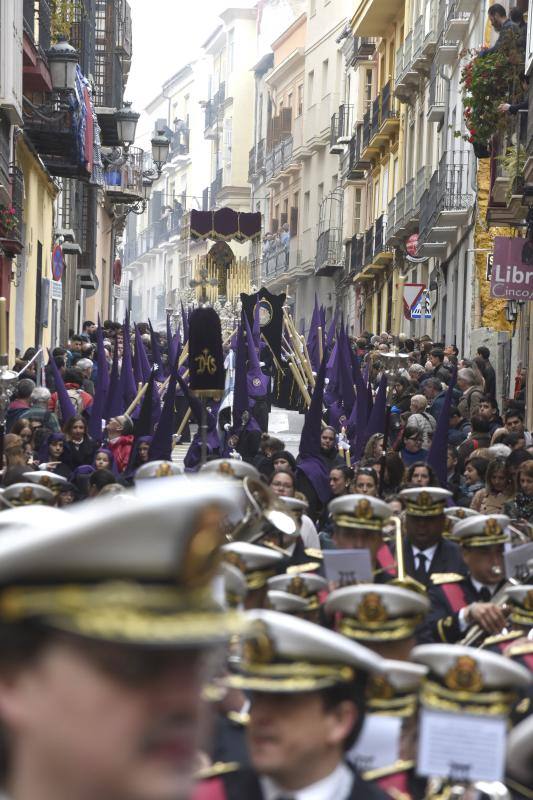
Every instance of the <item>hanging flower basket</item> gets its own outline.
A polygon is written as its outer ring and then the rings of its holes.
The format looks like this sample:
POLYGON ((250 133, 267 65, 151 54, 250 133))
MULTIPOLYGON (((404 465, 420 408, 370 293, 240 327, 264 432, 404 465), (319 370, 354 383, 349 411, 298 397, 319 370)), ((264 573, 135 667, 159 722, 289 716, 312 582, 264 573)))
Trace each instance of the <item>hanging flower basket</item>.
POLYGON ((498 106, 502 103, 512 103, 521 98, 522 91, 519 78, 524 65, 514 50, 509 52, 507 48, 483 55, 471 50, 473 57, 462 69, 461 78, 463 97, 464 118, 467 131, 462 137, 474 146, 474 152, 478 158, 487 158, 490 154, 488 145, 493 135, 504 130, 509 122, 507 115, 498 112, 498 106))
POLYGON ((13 238, 13 233, 17 231, 19 222, 14 208, 0 205, 0 238, 13 238))

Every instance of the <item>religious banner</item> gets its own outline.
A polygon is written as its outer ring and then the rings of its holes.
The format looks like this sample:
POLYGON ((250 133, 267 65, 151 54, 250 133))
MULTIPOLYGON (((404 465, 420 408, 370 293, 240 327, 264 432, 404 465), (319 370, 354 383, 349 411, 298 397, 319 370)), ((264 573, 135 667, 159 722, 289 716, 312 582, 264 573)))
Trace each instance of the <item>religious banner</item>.
POLYGON ((224 360, 222 346, 222 338, 220 318, 214 309, 209 307, 196 308, 191 314, 189 321, 189 352, 190 390, 197 396, 211 397, 218 398, 224 393, 225 379, 224 360))
POLYGON ((286 297, 285 293, 276 296, 263 287, 256 294, 241 293, 242 308, 246 315, 251 328, 253 327, 255 308, 259 302, 259 322, 261 334, 269 346, 277 360, 281 363, 281 347, 283 323, 283 308, 286 297))

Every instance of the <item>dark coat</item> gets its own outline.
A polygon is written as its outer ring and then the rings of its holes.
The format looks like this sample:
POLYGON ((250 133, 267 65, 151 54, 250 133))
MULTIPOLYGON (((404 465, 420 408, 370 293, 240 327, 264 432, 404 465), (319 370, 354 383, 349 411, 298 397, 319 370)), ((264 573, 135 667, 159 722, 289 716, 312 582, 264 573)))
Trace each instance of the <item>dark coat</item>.
MULTIPOLYGON (((442 539, 438 544, 437 549, 433 558, 427 569, 428 577, 425 582, 426 586, 431 586, 431 575, 435 573, 454 573, 466 575, 467 569, 463 559, 458 545, 446 539, 442 539)), ((403 547, 404 563, 406 574, 418 580, 412 547, 408 541, 404 539, 403 547)))
POLYGON ((480 597, 468 575, 461 580, 451 580, 438 585, 433 585, 429 588, 428 595, 431 604, 431 608, 427 618, 418 635, 418 643, 455 643, 464 637, 465 633, 461 631, 458 618, 460 609, 475 602, 480 602, 480 597), (451 591, 458 602, 451 602, 450 595, 451 591))
POLYGON ((81 444, 77 448, 72 441, 66 441, 64 445, 64 451, 62 460, 73 471, 78 467, 84 465, 92 465, 94 458, 97 445, 91 438, 85 437, 81 444))
MULTIPOLYGON (((257 774, 252 769, 241 769, 205 781, 198 786, 192 796, 192 800, 241 800, 265 800, 257 774)), ((390 796, 373 784, 367 782, 354 772, 354 781, 351 793, 343 798, 339 797, 338 800, 390 800, 390 796)))

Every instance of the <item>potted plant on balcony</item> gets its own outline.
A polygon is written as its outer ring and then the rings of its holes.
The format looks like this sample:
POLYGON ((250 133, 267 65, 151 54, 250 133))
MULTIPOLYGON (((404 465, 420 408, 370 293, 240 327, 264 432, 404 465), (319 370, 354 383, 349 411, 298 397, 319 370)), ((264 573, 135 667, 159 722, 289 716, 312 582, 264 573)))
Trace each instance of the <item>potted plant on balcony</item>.
POLYGON ((17 230, 18 224, 18 219, 14 208, 2 205, 0 205, 0 238, 12 239, 13 232, 17 230))
POLYGON ((524 68, 521 58, 517 58, 506 48, 492 52, 482 53, 470 50, 472 57, 462 69, 461 77, 464 117, 467 133, 459 135, 472 144, 477 158, 486 158, 490 156, 490 143, 494 134, 502 131, 508 123, 506 116, 498 112, 498 106, 504 102, 513 102, 521 92, 519 77, 524 68))

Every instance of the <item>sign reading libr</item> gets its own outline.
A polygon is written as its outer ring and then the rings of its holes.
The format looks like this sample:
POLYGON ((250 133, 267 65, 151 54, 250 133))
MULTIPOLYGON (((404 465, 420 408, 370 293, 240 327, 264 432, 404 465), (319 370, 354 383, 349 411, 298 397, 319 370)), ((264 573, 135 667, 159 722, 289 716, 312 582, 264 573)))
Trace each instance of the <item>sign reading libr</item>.
POLYGON ((522 263, 522 249, 525 242, 524 238, 495 237, 494 244, 494 256, 491 274, 491 281, 490 288, 491 296, 499 299, 521 301, 533 301, 533 268, 522 263))

